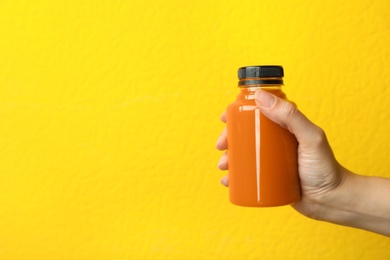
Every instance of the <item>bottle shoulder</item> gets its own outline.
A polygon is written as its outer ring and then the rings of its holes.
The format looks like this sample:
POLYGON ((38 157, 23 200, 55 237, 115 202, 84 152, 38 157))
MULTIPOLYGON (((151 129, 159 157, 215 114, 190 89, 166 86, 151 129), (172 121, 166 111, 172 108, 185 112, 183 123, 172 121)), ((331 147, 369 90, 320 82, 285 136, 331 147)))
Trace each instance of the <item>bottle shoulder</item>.
MULTIPOLYGON (((255 95, 256 91, 252 91, 245 89, 241 89, 240 93, 237 96, 236 100, 232 102, 232 103, 228 105, 228 110, 237 109, 242 111, 246 111, 253 110, 257 108, 255 100, 255 95)), ((291 103, 295 106, 296 106, 296 104, 287 98, 286 94, 279 88, 277 89, 263 89, 266 91, 278 97, 291 103)))

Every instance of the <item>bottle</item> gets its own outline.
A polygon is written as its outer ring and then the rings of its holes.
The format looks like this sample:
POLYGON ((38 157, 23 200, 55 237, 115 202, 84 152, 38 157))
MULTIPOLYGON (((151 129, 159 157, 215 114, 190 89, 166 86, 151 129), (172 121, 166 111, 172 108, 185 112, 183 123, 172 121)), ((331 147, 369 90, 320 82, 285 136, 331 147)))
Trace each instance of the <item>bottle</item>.
POLYGON ((298 171, 297 141, 294 135, 284 128, 270 120, 261 113, 255 102, 255 91, 261 89, 267 91, 280 98, 287 100, 285 93, 282 91, 284 71, 282 66, 249 66, 239 68, 238 73, 240 92, 235 102, 229 105, 226 112, 227 120, 229 183, 229 194, 231 203, 241 206, 254 207, 266 207, 288 205, 300 200, 300 185, 298 171))

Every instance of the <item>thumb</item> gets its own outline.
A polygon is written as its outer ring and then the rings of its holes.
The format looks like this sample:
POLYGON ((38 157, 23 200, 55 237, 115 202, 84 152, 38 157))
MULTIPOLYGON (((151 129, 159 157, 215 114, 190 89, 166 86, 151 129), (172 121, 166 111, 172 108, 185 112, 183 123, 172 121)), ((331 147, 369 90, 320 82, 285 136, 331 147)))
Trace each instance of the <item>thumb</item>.
POLYGON ((324 139, 325 135, 322 129, 313 123, 303 114, 297 109, 295 105, 272 94, 266 91, 262 90, 258 90, 256 93, 256 103, 263 115, 264 115, 272 121, 276 123, 289 130, 297 139, 300 145, 308 147, 315 143, 314 141, 320 139, 324 139))

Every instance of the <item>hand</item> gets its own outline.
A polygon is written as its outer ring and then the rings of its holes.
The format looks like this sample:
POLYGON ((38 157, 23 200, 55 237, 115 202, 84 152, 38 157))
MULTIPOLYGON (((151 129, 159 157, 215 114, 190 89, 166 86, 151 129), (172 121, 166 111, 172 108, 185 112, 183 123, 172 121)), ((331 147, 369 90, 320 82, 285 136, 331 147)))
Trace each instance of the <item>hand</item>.
MULTIPOLYGON (((298 166, 302 196, 300 201, 291 206, 298 211, 308 217, 333 223, 363 229, 385 235, 390 237, 390 203, 388 199, 390 195, 390 178, 357 175, 341 166, 336 160, 323 130, 306 118, 294 105, 267 92, 260 90, 256 94, 256 103, 262 113, 271 120, 289 130, 298 140, 298 166)), ((228 149, 226 128, 217 140, 217 149, 224 150, 228 149)), ((227 154, 225 153, 220 160, 218 166, 222 170, 228 170, 227 154)), ((228 186, 228 178, 224 177, 221 181, 223 185, 228 186)), ((220 119, 226 123, 226 117, 224 113, 220 119)))

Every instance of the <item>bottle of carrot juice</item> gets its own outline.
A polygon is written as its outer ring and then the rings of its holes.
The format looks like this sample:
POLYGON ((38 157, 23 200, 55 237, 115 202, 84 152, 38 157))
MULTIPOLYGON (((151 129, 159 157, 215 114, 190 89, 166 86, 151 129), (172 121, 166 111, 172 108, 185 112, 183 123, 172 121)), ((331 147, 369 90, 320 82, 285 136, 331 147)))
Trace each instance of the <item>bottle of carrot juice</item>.
POLYGON ((282 89, 284 72, 282 66, 249 66, 239 68, 238 73, 240 92, 235 102, 229 105, 226 112, 227 120, 229 183, 229 193, 231 203, 242 206, 255 207, 266 207, 292 204, 300 200, 300 186, 298 173, 297 150, 297 140, 288 130, 273 122, 264 116, 257 107, 255 101, 255 92, 259 89, 267 91, 280 98, 287 100, 286 96, 282 89))

